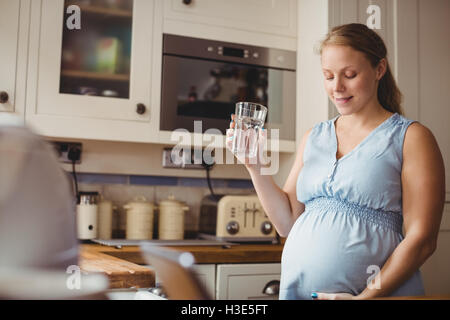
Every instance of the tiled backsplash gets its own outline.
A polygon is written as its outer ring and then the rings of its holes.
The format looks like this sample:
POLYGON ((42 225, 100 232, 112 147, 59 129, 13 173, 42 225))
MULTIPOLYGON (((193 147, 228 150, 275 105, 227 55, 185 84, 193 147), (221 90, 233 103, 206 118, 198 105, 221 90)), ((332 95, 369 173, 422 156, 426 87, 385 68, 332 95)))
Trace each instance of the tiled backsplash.
MULTIPOLYGON (((191 208, 186 212, 185 221, 185 231, 189 234, 198 230, 200 209, 200 203, 203 197, 210 194, 206 178, 189 178, 177 177, 155 176, 120 175, 78 173, 77 176, 79 191, 97 191, 107 200, 111 200, 117 208, 115 223, 115 229, 123 229, 125 224, 125 211, 122 206, 139 196, 143 196, 149 201, 157 204, 172 195, 179 201, 185 202, 191 208)), ((211 179, 212 187, 215 194, 245 194, 256 193, 251 180, 221 179, 211 179)))

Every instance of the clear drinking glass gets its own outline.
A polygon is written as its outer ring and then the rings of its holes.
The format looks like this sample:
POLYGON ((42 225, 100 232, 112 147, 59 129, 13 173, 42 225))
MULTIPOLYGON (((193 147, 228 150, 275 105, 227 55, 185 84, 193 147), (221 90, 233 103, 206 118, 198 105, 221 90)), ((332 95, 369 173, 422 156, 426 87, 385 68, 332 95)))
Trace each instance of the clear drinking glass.
POLYGON ((248 102, 236 102, 235 117, 235 125, 233 137, 232 152, 235 154, 243 155, 251 158, 256 157, 258 149, 258 142, 259 132, 264 124, 267 113, 267 107, 260 104, 248 102))

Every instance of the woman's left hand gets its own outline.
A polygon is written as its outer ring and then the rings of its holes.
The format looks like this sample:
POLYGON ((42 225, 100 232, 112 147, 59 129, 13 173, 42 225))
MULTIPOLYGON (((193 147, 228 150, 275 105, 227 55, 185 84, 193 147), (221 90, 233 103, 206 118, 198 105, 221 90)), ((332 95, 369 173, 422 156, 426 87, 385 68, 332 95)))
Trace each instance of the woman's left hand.
POLYGON ((316 292, 317 296, 317 298, 312 298, 315 300, 354 300, 355 298, 355 296, 351 294, 347 293, 322 293, 316 292))

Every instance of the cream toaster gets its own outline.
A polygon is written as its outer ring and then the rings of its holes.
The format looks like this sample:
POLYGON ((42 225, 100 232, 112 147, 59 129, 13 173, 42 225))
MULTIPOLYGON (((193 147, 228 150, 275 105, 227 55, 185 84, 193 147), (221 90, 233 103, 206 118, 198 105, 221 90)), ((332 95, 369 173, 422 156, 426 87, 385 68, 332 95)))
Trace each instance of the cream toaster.
POLYGON ((268 242, 277 243, 277 237, 275 229, 263 209, 257 195, 209 195, 204 197, 201 202, 200 213, 199 231, 202 238, 236 242, 268 242))

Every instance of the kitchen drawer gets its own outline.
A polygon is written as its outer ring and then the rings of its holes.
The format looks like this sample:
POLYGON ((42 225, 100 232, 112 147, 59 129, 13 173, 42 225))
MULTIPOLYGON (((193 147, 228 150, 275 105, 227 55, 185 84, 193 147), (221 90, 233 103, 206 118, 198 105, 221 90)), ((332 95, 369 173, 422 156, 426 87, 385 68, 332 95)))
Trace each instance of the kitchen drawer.
POLYGON ((217 265, 217 273, 216 296, 216 300, 271 300, 278 299, 278 294, 272 295, 263 293, 264 288, 271 282, 276 286, 278 281, 280 280, 281 268, 281 264, 277 263, 272 264, 227 264, 217 265))

